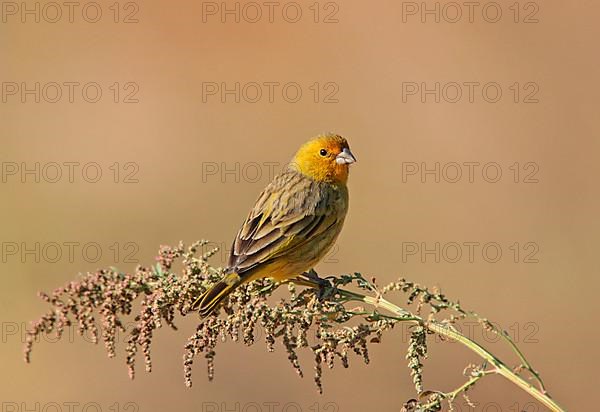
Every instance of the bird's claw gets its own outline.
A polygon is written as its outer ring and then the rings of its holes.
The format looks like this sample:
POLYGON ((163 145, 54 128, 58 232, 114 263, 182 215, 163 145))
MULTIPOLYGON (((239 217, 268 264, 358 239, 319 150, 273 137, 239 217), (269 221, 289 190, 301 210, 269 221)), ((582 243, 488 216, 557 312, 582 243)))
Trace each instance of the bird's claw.
POLYGON ((319 277, 317 273, 313 268, 309 271, 304 273, 303 277, 311 282, 317 290, 317 298, 321 301, 325 300, 335 295, 336 291, 337 290, 332 281, 328 279, 336 277, 330 276, 323 278, 319 277))

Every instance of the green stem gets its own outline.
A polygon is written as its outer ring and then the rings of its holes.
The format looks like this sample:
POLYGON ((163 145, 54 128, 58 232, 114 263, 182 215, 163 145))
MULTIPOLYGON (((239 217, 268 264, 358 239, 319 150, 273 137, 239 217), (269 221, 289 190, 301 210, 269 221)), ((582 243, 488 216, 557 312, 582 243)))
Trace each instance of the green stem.
POLYGON ((450 338, 460 343, 470 349, 484 359, 488 361, 496 367, 496 372, 524 390, 551 410, 557 412, 565 412, 559 405, 540 390, 516 374, 499 359, 493 355, 480 345, 461 334, 441 324, 434 322, 429 322, 426 327, 432 331, 450 338))
POLYGON ((444 396, 452 401, 456 398, 456 396, 462 392, 465 392, 479 380, 493 372, 495 372, 491 370, 486 371, 482 371, 477 375, 472 377, 466 382, 458 388, 451 392, 444 394, 444 396))
POLYGON ((544 394, 548 394, 543 381, 541 377, 537 371, 533 368, 522 352, 518 347, 511 337, 504 331, 498 332, 510 346, 517 355, 521 361, 524 368, 528 370, 535 378, 538 382, 541 390, 544 394))
MULTIPOLYGON (((490 322, 488 322, 491 329, 494 333, 502 338, 510 347, 520 360, 524 369, 528 370, 538 382, 540 389, 544 394, 548 395, 548 394, 543 381, 539 374, 532 366, 518 347, 514 341, 506 331, 500 329, 490 322)), ((481 316, 476 313, 472 311, 465 311, 461 309, 459 311, 465 315, 473 317, 479 320, 483 320, 481 316)))
MULTIPOLYGON (((503 362, 479 344, 451 328, 435 321, 431 321, 425 322, 423 319, 416 317, 409 312, 386 300, 381 297, 373 297, 350 291, 338 289, 340 296, 349 300, 354 300, 361 301, 370 305, 383 308, 397 315, 397 320, 414 322, 422 325, 432 332, 445 336, 462 344, 490 363, 495 366, 494 372, 502 376, 529 394, 552 411, 557 412, 564 412, 566 411, 547 395, 544 391, 537 388, 519 376, 514 372, 503 362)), ((521 352, 517 349, 517 353, 524 359, 521 352)))
POLYGON ((495 370, 488 370, 486 371, 482 371, 478 374, 476 376, 472 376, 469 380, 459 387, 452 392, 444 393, 440 393, 443 399, 437 399, 423 406, 423 410, 428 410, 435 406, 439 406, 442 400, 445 399, 451 403, 455 400, 456 396, 462 392, 466 393, 468 389, 485 376, 495 372, 495 370))

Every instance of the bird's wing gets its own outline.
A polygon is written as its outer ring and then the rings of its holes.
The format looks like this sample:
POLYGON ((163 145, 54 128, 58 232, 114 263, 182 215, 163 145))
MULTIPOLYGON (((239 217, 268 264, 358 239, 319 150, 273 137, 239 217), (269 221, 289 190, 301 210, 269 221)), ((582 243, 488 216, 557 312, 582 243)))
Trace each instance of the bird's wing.
POLYGON ((233 244, 229 262, 229 268, 240 276, 262 264, 287 253, 312 239, 335 224, 339 220, 337 215, 331 206, 330 192, 323 191, 319 184, 293 171, 287 171, 276 177, 263 191, 239 231, 233 244))

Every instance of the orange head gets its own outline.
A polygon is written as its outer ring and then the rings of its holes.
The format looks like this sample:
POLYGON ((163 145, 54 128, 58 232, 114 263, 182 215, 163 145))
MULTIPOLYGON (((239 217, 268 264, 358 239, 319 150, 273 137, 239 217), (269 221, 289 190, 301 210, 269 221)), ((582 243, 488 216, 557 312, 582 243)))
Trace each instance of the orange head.
POLYGON ((351 152, 347 141, 343 137, 333 134, 324 134, 316 137, 304 144, 297 152, 291 163, 291 167, 308 177, 316 181, 342 184, 346 183, 348 176, 350 164, 357 161, 351 152))

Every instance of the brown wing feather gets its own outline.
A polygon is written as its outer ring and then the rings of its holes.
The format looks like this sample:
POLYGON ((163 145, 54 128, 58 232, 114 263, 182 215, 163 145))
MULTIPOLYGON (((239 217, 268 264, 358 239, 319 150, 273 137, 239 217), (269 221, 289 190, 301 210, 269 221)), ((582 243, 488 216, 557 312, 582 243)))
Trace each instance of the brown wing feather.
POLYGON ((234 272, 242 277, 263 263, 268 262, 300 244, 304 243, 336 222, 337 218, 336 213, 331 207, 328 191, 323 190, 317 182, 307 178, 292 170, 287 170, 272 181, 259 196, 256 203, 238 233, 233 245, 229 261, 229 271, 234 272))

